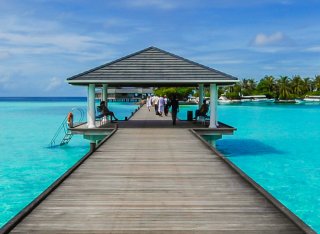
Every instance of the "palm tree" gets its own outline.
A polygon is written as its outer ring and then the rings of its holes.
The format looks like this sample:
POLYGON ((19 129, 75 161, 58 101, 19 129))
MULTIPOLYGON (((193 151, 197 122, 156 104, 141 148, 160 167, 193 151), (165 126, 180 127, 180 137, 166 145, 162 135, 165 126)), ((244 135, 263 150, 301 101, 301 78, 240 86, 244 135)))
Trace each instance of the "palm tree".
POLYGON ((253 79, 243 79, 241 82, 242 93, 245 95, 249 95, 253 93, 253 92, 256 88, 256 81, 253 79))
POLYGON ((278 95, 279 99, 281 99, 285 100, 290 99, 292 90, 291 91, 290 84, 290 79, 286 76, 280 76, 280 78, 277 82, 278 88, 278 95))
POLYGON ((225 94, 226 92, 226 97, 232 99, 240 99, 241 93, 241 84, 236 83, 235 85, 231 86, 230 86, 227 88, 225 94))
POLYGON ((269 93, 270 93, 274 92, 275 88, 275 78, 272 76, 265 76, 264 81, 266 87, 269 93))
POLYGON ((269 97, 274 97, 275 95, 274 93, 276 89, 276 85, 275 78, 272 76, 265 76, 264 78, 260 80, 259 84, 257 85, 257 89, 262 93, 268 96, 269 97))
POLYGON ((255 90, 257 85, 256 80, 254 79, 248 79, 248 88, 251 92, 255 90))
POLYGON ((303 80, 303 84, 305 93, 310 92, 312 92, 314 89, 314 84, 313 80, 312 80, 309 78, 304 78, 303 80))
POLYGON ((314 85, 317 91, 320 91, 320 75, 318 75, 315 77, 314 84, 314 85))
POLYGON ((291 85, 293 93, 296 94, 299 98, 303 94, 305 89, 304 82, 301 78, 301 77, 296 75, 296 76, 293 77, 291 81, 291 85))

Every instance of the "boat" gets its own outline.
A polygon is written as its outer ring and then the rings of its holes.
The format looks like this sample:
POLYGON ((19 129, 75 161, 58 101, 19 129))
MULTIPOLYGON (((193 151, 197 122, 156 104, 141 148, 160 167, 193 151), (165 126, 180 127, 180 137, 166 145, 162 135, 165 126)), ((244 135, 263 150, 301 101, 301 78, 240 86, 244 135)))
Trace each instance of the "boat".
POLYGON ((282 99, 277 99, 279 100, 275 100, 274 103, 283 104, 294 104, 298 102, 294 99, 290 99, 286 100, 282 99))
POLYGON ((218 100, 219 103, 223 104, 227 103, 231 103, 233 101, 229 99, 225 96, 223 95, 221 95, 218 100))
POLYGON ((304 99, 302 99, 306 102, 320 102, 320 96, 312 95, 306 95, 304 99))
POLYGON ((272 99, 268 99, 265 95, 252 95, 250 96, 242 96, 241 98, 241 102, 266 102, 273 101, 272 99))

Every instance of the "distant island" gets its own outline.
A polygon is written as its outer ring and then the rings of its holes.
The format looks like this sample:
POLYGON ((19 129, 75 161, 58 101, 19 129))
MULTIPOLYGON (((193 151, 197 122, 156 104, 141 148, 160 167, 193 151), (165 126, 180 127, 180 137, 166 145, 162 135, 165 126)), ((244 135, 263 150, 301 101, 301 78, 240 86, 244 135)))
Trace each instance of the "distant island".
POLYGON ((285 101, 290 102, 290 100, 298 99, 302 99, 308 96, 320 96, 320 75, 315 76, 315 78, 302 78, 298 75, 297 75, 290 78, 287 76, 281 76, 278 78, 271 76, 266 76, 259 81, 258 82, 254 79, 242 79, 239 83, 229 87, 220 90, 220 94, 224 94, 227 99, 234 100, 240 100, 242 96, 265 95, 266 98, 285 101))
MULTIPOLYGON (((308 77, 304 78, 298 75, 296 75, 291 78, 287 76, 280 76, 278 79, 273 76, 266 75, 265 77, 258 81, 255 79, 243 79, 238 83, 232 86, 220 87, 219 92, 220 101, 224 102, 233 101, 231 102, 244 101, 256 101, 268 99, 268 100, 272 99, 279 103, 292 103, 297 101, 297 99, 303 99, 313 101, 319 101, 320 97, 320 75, 318 75, 313 78, 308 77)), ((154 90, 155 95, 165 95, 178 94, 179 98, 185 100, 191 99, 194 100, 200 95, 195 87, 183 87, 179 88, 173 87, 162 87, 154 90)), ((205 96, 209 96, 208 90, 205 90, 205 96)))

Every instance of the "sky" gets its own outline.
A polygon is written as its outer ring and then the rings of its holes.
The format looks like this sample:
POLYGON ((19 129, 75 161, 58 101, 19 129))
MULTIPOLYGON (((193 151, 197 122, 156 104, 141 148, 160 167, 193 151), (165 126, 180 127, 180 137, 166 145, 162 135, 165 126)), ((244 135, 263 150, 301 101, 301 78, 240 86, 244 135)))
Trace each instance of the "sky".
POLYGON ((267 75, 278 77, 282 75, 292 76, 299 75, 312 78, 320 73, 320 0, 149 0, 7 0, 0 0, 0 96, 86 96, 85 87, 74 87, 65 82, 66 78, 151 46, 154 46, 240 78, 253 78, 258 80, 267 75))

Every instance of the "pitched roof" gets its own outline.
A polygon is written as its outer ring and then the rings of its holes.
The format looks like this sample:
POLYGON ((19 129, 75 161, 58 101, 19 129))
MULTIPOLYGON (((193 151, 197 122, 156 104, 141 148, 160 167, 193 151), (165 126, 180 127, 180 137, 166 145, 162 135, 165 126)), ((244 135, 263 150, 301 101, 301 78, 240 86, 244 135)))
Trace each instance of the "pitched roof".
POLYGON ((197 63, 173 54, 155 47, 150 47, 140 51, 87 71, 71 77, 67 79, 67 82, 71 84, 84 85, 91 83, 100 84, 107 83, 113 86, 187 86, 196 85, 200 83, 209 84, 209 83, 226 84, 232 84, 238 82, 237 78, 203 65, 197 63))

